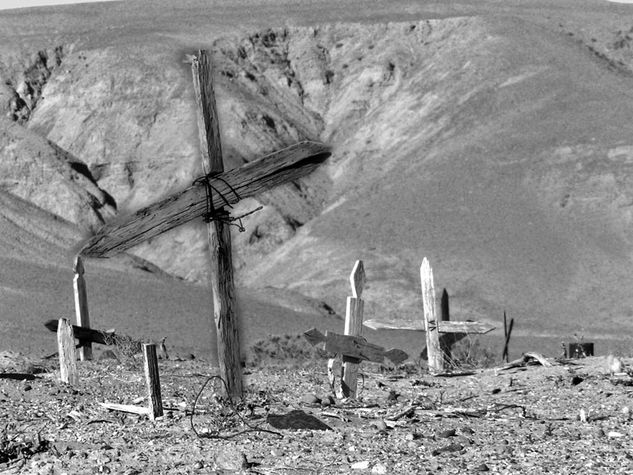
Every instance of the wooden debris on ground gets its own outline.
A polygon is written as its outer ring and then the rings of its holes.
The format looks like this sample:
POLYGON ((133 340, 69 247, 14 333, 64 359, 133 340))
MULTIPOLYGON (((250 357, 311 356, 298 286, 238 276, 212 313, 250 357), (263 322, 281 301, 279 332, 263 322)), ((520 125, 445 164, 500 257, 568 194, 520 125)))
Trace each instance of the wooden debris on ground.
POLYGON ((506 370, 519 367, 523 367, 529 365, 539 364, 545 367, 549 367, 553 365, 544 356, 539 353, 533 352, 525 352, 521 358, 511 361, 499 370, 506 370))

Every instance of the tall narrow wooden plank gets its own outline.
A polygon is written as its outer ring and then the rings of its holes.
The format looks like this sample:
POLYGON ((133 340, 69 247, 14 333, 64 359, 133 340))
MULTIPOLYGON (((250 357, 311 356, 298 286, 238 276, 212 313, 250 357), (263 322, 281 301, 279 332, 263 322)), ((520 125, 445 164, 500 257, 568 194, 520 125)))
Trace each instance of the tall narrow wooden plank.
POLYGON ((154 420, 155 418, 163 415, 162 399, 161 392, 158 362, 155 344, 143 344, 144 368, 148 393, 148 411, 150 419, 154 420))
MULTIPOLYGON (((77 326, 90 329, 90 321, 86 287, 83 262, 81 257, 77 255, 74 262, 73 269, 75 274, 73 282, 76 317, 77 326)), ((80 340, 79 356, 81 361, 92 359, 92 345, 90 341, 84 341, 80 340)))
POLYGON ((429 371, 433 373, 444 372, 444 359, 440 345, 439 336, 438 320, 436 316, 436 299, 434 286, 433 273, 431 267, 427 258, 425 257, 422 262, 420 270, 424 321, 426 337, 429 371))
MULTIPOLYGON (((214 315, 217 337, 218 359, 220 374, 225 381, 229 398, 236 399, 242 397, 242 374, 240 356, 239 320, 236 309, 231 244, 231 236, 229 224, 223 221, 229 216, 224 209, 214 211, 216 217, 207 225, 210 257, 210 283, 213 295, 214 315)), ((192 61, 192 70, 196 99, 198 106, 198 120, 203 169, 206 175, 222 173, 224 169, 218 121, 211 71, 207 53, 201 49, 192 61)))
POLYGON ((72 385, 77 385, 79 381, 76 362, 75 341, 72 327, 68 320, 64 318, 60 318, 58 324, 57 336, 58 344, 58 351, 60 366, 60 380, 65 383, 72 385))
MULTIPOLYGON (((442 352, 444 356, 445 363, 450 364, 451 360, 451 348, 453 344, 454 340, 454 334, 440 334, 440 347, 442 352)), ((440 301, 440 315, 439 322, 446 322, 450 321, 449 296, 447 291, 444 287, 440 301)))
MULTIPOLYGON (((363 262, 359 259, 355 264, 350 275, 350 281, 353 297, 347 297, 345 328, 344 335, 360 336, 362 332, 364 303, 361 297, 366 280, 363 262)), ((357 393, 358 364, 357 360, 343 356, 343 370, 342 389, 344 397, 348 397, 355 398, 357 393)))

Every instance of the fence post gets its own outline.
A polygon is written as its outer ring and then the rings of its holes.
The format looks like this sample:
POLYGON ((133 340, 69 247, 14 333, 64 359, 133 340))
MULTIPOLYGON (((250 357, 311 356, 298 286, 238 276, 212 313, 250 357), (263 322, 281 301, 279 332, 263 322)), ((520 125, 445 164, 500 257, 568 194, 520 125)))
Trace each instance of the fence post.
MULTIPOLYGON (((73 282, 77 326, 85 328, 90 328, 90 322, 87 296, 85 280, 83 276, 85 272, 81 256, 77 255, 74 262, 73 269, 75 274, 73 282)), ((92 343, 80 340, 79 356, 81 361, 92 359, 92 343)))
MULTIPOLYGON (((457 334, 446 333, 440 335, 440 347, 444 357, 445 363, 451 364, 452 360, 452 354, 451 349, 456 339, 455 337, 457 334)), ((450 321, 449 296, 446 288, 444 288, 442 294, 440 301, 440 321, 450 321)))
POLYGON ((438 322, 436 315, 436 300, 432 269, 426 256, 422 262, 420 270, 423 307, 424 323, 426 335, 426 339, 428 362, 429 371, 432 373, 440 373, 444 371, 444 356, 440 344, 438 322))
MULTIPOLYGON (((350 280, 352 291, 352 296, 347 298, 345 328, 344 335, 361 336, 362 330, 364 303, 361 296, 366 280, 363 263, 361 260, 357 260, 350 275, 350 280)), ((342 386, 343 396, 355 398, 357 393, 358 361, 356 358, 351 358, 343 356, 343 369, 342 386)))
POLYGON ((78 384, 78 378, 76 362, 75 344, 74 333, 71 325, 68 320, 64 318, 59 318, 57 333, 58 347, 58 352, 60 364, 60 380, 65 383, 72 385, 78 384))
POLYGON ((157 356, 155 344, 143 344, 144 366, 146 380, 148 391, 148 412, 150 419, 154 420, 155 418, 163 415, 162 398, 161 393, 159 373, 157 356))

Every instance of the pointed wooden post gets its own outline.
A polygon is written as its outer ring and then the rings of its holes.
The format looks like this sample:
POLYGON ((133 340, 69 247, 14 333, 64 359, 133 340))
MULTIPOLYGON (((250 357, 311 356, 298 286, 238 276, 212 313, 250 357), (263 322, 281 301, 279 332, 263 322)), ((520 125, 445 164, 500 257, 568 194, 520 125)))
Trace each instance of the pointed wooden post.
POLYGON ((424 324, 426 335, 426 339, 429 371, 432 373, 440 373, 444 371, 444 356, 440 345, 438 323, 438 319, 436 315, 436 299, 434 286, 433 273, 427 258, 425 257, 422 262, 420 270, 423 306, 424 324))
MULTIPOLYGON (((440 334, 440 347, 445 359, 445 363, 450 364, 452 360, 451 352, 451 348, 455 340, 454 336, 459 334, 440 334)), ((446 288, 444 288, 442 294, 440 301, 440 316, 439 321, 445 322, 446 321, 450 321, 449 300, 449 296, 446 288)))
MULTIPOLYGON (((353 295, 347 298, 345 327, 344 331, 344 335, 360 336, 362 332, 364 303, 361 296, 366 280, 363 261, 357 260, 350 275, 350 281, 353 295)), ((357 391, 357 382, 359 362, 356 358, 350 358, 343 355, 343 367, 342 388, 343 396, 348 397, 355 398, 357 391)))
MULTIPOLYGON (((81 256, 77 255, 74 261, 73 270, 75 274, 73 282, 76 317, 77 326, 89 329, 90 325, 89 311, 87 298, 86 285, 84 277, 84 268, 81 256)), ((92 360, 92 342, 80 340, 79 357, 81 361, 88 360, 92 360)))
MULTIPOLYGON (((212 220, 207 224, 210 256, 210 282, 213 295, 214 317, 217 335, 218 363, 221 377, 225 380, 228 392, 227 396, 233 399, 242 398, 242 375, 240 355, 239 323, 236 308, 231 245, 231 235, 228 221, 229 213, 224 209, 213 209, 212 220)), ((203 170, 206 175, 222 173, 224 169, 218 120, 211 72, 207 52, 201 49, 192 61, 192 70, 194 87, 198 109, 198 124, 203 170)))
POLYGON ((57 336, 58 342, 58 351, 60 366, 60 380, 65 383, 72 385, 78 384, 78 376, 76 363, 75 340, 72 327, 68 320, 64 318, 60 318, 58 324, 57 336))
POLYGON ((161 393, 159 372, 156 348, 156 344, 143 344, 144 368, 148 393, 148 413, 151 420, 152 420, 163 415, 162 398, 161 393))

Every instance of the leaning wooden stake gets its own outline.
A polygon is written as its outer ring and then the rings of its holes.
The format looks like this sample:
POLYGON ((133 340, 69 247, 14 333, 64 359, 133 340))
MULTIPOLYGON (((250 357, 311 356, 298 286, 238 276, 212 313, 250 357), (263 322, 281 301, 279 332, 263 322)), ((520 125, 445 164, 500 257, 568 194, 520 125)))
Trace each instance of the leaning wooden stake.
POLYGON ((60 365, 60 380, 65 383, 72 385, 77 385, 79 381, 78 376, 76 362, 75 341, 72 327, 67 319, 61 317, 59 320, 57 333, 58 345, 58 350, 60 365))
MULTIPOLYGON (((231 235, 228 221, 229 213, 223 209, 212 209, 212 220, 207 224, 210 255, 210 282, 213 295, 214 314, 217 336, 218 360, 220 374, 225 381, 229 397, 235 400, 242 397, 242 375, 240 355, 239 323, 236 309, 231 246, 231 235)), ((202 50, 193 58, 192 67, 194 87, 198 109, 198 123, 203 170, 207 176, 222 173, 224 169, 218 121, 212 79, 207 52, 202 50)))
MULTIPOLYGON (((353 295, 347 298, 345 327, 344 331, 344 335, 359 336, 362 334, 363 317, 364 303, 361 296, 366 280, 363 262, 359 259, 354 266, 350 276, 350 281, 353 295)), ((343 366, 342 389, 344 397, 348 397, 355 398, 357 393, 357 382, 359 361, 355 358, 343 356, 343 366)))
POLYGON ((436 315, 436 301, 433 277, 433 273, 427 258, 425 257, 422 262, 420 270, 423 305, 423 310, 428 358, 428 365, 430 373, 440 373, 444 371, 444 357, 440 343, 439 336, 438 319, 436 315))
MULTIPOLYGON (((77 326, 90 329, 90 322, 88 305, 86 287, 84 276, 84 268, 81 256, 77 255, 74 262, 73 269, 75 275, 73 280, 76 318, 77 326)), ((92 360, 92 345, 90 341, 84 341, 80 340, 79 357, 81 361, 92 360)))
POLYGON ((163 415, 162 401, 160 383, 156 346, 155 344, 143 344, 144 365, 146 381, 148 390, 148 412, 150 419, 154 420, 155 418, 163 415))

